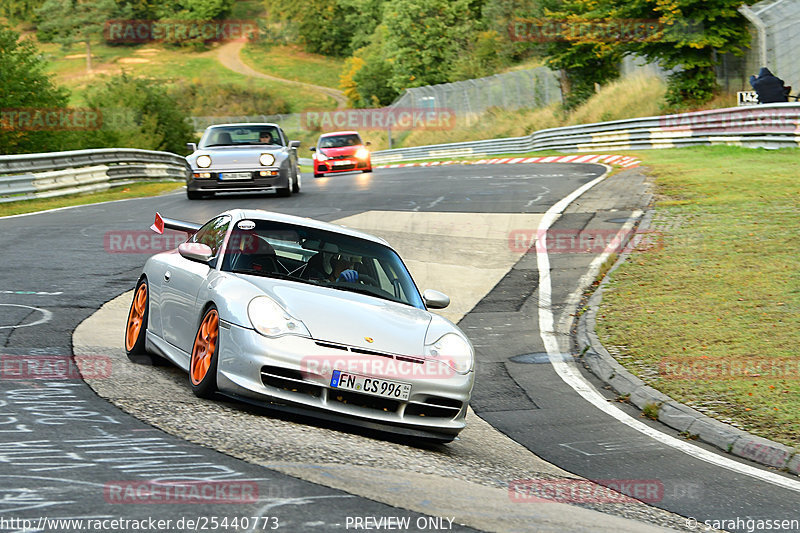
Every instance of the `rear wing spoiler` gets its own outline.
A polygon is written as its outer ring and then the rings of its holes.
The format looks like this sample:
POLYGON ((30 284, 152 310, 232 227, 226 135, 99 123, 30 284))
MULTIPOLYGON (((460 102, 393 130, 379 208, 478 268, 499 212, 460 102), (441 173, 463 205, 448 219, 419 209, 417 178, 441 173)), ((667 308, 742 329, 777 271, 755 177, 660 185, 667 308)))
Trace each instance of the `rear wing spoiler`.
POLYGON ((186 232, 187 234, 192 235, 200 229, 201 225, 194 223, 163 217, 157 212, 155 216, 155 223, 149 228, 157 234, 163 234, 165 229, 169 229, 186 232))

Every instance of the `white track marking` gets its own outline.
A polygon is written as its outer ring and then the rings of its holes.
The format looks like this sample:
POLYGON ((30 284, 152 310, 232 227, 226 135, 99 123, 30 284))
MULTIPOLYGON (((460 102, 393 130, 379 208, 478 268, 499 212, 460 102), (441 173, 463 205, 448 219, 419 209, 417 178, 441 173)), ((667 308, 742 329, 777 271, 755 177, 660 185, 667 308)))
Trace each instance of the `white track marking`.
MULTIPOLYGON (((554 317, 551 309, 552 295, 549 257, 545 239, 537 248, 537 266, 539 273, 539 325, 540 335, 553 367, 559 377, 582 397, 600 410, 627 426, 664 444, 681 451, 697 459, 791 490, 800 492, 800 482, 783 476, 732 460, 661 432, 628 415, 610 403, 591 384, 585 380, 573 363, 563 359, 554 325, 554 317)), ((577 189, 554 205, 546 212, 539 225, 537 234, 542 235, 560 216, 569 204, 606 177, 610 171, 609 168, 606 173, 577 189)))
POLYGON ((49 322, 52 318, 52 312, 48 310, 40 308, 25 305, 13 304, 0 304, 0 306, 24 308, 39 312, 43 315, 41 318, 31 323, 14 325, 4 326, 0 326, 0 329, 15 329, 25 327, 29 327, 38 325, 49 322))

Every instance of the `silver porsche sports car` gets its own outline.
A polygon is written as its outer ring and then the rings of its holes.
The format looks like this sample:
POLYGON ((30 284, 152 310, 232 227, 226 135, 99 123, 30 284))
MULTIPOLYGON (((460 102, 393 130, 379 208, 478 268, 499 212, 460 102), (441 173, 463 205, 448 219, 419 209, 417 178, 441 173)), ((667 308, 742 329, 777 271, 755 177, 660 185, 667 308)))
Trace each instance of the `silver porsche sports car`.
POLYGON ((213 125, 206 129, 198 145, 189 142, 186 147, 194 152, 185 158, 192 170, 187 180, 187 195, 189 199, 198 199, 219 192, 244 191, 276 191, 279 196, 287 196, 300 192, 301 180, 297 157, 297 149, 300 145, 300 141, 288 141, 284 132, 277 124, 267 123, 213 125))
POLYGON ((178 249, 150 257, 137 284, 125 331, 125 348, 134 362, 148 362, 152 356, 165 358, 188 372, 194 394, 210 398, 215 392, 265 406, 272 406, 343 422, 444 442, 450 441, 463 429, 474 378, 474 350, 468 338, 455 324, 428 310, 449 306, 449 297, 432 289, 420 293, 398 254, 381 238, 340 226, 304 218, 256 210, 233 210, 222 213, 202 225, 157 216, 152 229, 160 234, 166 229, 185 231, 191 236, 178 249))

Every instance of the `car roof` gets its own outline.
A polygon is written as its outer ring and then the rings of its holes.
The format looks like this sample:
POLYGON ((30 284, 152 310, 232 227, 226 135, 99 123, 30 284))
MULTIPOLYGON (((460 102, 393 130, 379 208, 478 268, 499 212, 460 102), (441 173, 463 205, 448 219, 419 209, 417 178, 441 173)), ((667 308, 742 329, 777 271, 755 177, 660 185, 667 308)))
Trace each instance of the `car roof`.
POLYGON ((317 220, 309 218, 256 209, 233 209, 220 214, 227 214, 231 216, 234 222, 245 219, 254 220, 267 220, 280 222, 338 233, 378 243, 393 249, 384 239, 376 236, 343 226, 317 220))
POLYGON ((224 124, 216 124, 212 125, 207 128, 208 129, 219 127, 229 127, 256 126, 261 127, 266 126, 275 127, 279 127, 279 125, 274 123, 228 123, 224 124))

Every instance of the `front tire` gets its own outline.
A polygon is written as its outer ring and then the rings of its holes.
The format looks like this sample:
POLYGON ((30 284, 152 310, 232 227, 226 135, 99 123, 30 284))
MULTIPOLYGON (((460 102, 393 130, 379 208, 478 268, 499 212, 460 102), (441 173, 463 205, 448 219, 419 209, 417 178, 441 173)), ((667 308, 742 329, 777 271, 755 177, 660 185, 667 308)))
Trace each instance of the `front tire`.
POLYGON ((194 191, 187 190, 187 198, 190 200, 195 200, 204 198, 203 194, 198 192, 194 191))
POLYGON ((217 365, 219 346, 219 315, 216 307, 212 305, 206 311, 198 329, 192 351, 190 362, 190 380, 193 393, 200 398, 212 398, 217 390, 217 365))
POLYGON ((287 179, 288 181, 287 187, 283 188, 278 188, 276 192, 278 197, 289 197, 292 195, 293 185, 293 181, 291 177, 287 179))
POLYGON ((294 184, 292 190, 293 193, 300 193, 301 187, 301 176, 299 170, 298 168, 295 177, 294 184))
POLYGON ((141 278, 136 287, 130 309, 126 326, 124 343, 127 356, 133 363, 151 365, 159 365, 164 362, 159 356, 149 354, 146 350, 146 335, 149 313, 149 286, 146 278, 141 278))

